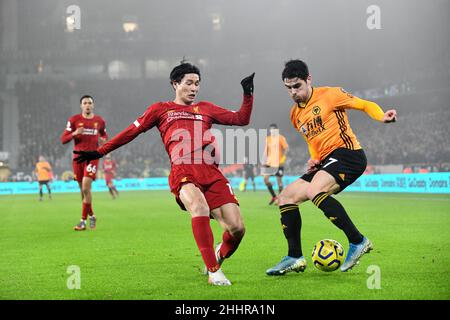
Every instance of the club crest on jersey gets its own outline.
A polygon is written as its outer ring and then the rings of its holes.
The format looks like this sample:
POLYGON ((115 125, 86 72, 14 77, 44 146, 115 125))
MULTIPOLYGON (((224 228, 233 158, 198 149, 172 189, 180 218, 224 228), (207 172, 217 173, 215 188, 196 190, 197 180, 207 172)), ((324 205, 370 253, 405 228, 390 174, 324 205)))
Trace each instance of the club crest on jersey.
POLYGON ((312 113, 315 115, 319 115, 321 110, 322 109, 318 106, 314 106, 312 110, 312 113))
POLYGON ((195 113, 199 113, 199 107, 198 106, 194 106, 193 108, 193 112, 195 113))
POLYGON ((98 123, 96 121, 94 124, 94 128, 97 128, 98 127, 98 123))

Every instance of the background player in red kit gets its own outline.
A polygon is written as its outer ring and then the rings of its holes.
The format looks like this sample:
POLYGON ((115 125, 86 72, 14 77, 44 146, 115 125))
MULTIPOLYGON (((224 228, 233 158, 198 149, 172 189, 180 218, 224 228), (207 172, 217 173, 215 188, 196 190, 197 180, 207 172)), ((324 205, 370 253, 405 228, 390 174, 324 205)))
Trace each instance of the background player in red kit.
POLYGON ((134 139, 140 134, 156 126, 160 132, 162 139, 171 161, 171 172, 169 178, 169 185, 180 207, 191 214, 192 231, 209 275, 208 283, 215 285, 232 285, 220 269, 223 260, 230 257, 238 247, 244 234, 245 230, 237 200, 228 181, 222 174, 215 163, 214 138, 209 130, 213 124, 245 126, 249 123, 253 102, 253 74, 240 81, 244 91, 242 107, 236 112, 225 109, 205 101, 194 103, 200 84, 200 72, 197 67, 188 63, 182 63, 171 70, 170 79, 176 95, 174 101, 154 103, 132 124, 103 146, 94 151, 73 151, 80 156, 74 159, 80 162, 97 159, 134 139), (224 230, 221 243, 214 249, 213 234, 210 225, 210 215, 220 223, 224 230))
MULTIPOLYGON (((92 96, 86 95, 80 98, 80 105, 82 112, 69 118, 66 128, 61 137, 61 141, 64 145, 72 140, 74 141, 74 151, 97 149, 96 148, 106 142, 107 138, 105 121, 99 116, 94 114, 94 100, 92 96)), ((80 223, 75 226, 73 230, 80 231, 86 230, 86 221, 88 214, 90 217, 90 228, 95 229, 97 220, 92 208, 92 204, 91 185, 93 180, 95 180, 99 160, 93 160, 85 163, 79 163, 73 161, 74 178, 78 183, 80 187, 82 198, 82 217, 80 223)))
POLYGON ((115 161, 112 159, 110 154, 107 154, 104 159, 102 164, 102 168, 104 173, 105 179, 105 181, 108 187, 110 193, 113 199, 114 199, 120 194, 114 185, 114 184, 113 180, 116 174, 116 170, 117 166, 115 161))

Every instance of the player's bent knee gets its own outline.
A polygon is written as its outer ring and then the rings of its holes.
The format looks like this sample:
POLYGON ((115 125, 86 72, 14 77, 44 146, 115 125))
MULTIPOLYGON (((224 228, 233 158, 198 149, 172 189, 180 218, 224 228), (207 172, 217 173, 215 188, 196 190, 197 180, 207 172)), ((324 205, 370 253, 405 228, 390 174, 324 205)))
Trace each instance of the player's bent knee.
POLYGON ((245 235, 245 231, 246 231, 245 227, 241 222, 241 224, 233 226, 231 226, 228 230, 229 233, 235 238, 241 239, 245 235))
POLYGON ((309 186, 306 191, 306 196, 307 194, 308 199, 313 200, 315 196, 317 196, 319 193, 324 192, 331 194, 332 194, 338 190, 339 190, 339 186, 337 185, 334 185, 328 188, 318 188, 313 186, 309 186))
POLYGON ((279 206, 283 205, 296 203, 295 198, 291 196, 285 191, 287 189, 284 189, 278 196, 278 204, 279 206))
POLYGON ((202 203, 196 203, 194 202, 187 206, 188 211, 190 212, 192 216, 209 216, 210 212, 209 207, 206 205, 202 203))
POLYGON ((240 227, 232 232, 232 235, 236 238, 243 238, 243 237, 245 234, 246 229, 245 228, 242 224, 240 227))
POLYGON ((309 185, 306 190, 306 194, 308 198, 308 199, 312 200, 318 194, 322 192, 328 192, 328 190, 324 190, 323 188, 317 188, 317 187, 313 185, 309 185))

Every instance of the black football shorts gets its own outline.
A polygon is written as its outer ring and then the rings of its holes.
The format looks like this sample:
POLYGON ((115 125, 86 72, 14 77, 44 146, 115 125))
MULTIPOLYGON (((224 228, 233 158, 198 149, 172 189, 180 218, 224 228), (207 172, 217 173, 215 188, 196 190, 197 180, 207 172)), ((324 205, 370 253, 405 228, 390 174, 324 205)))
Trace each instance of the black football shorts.
POLYGON ((318 171, 322 170, 327 172, 335 178, 336 182, 340 187, 339 193, 356 180, 364 173, 367 165, 367 159, 363 150, 362 149, 356 150, 352 150, 345 148, 338 148, 332 152, 317 166, 317 170, 303 175, 299 178, 311 183, 313 177, 318 171))

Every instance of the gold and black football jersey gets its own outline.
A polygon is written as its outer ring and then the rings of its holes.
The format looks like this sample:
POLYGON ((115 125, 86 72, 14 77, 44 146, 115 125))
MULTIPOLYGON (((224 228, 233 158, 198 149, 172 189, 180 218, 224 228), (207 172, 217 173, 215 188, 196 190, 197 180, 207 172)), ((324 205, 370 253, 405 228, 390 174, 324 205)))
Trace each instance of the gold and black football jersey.
POLYGON ((329 153, 338 148, 346 148, 352 150, 359 150, 361 147, 349 124, 346 109, 354 109, 366 112, 370 116, 374 119, 381 121, 384 115, 383 111, 376 103, 358 98, 348 93, 344 89, 337 87, 318 87, 312 89, 312 93, 310 98, 306 103, 296 104, 292 107, 290 116, 292 124, 306 140, 312 159, 323 160, 329 153))

